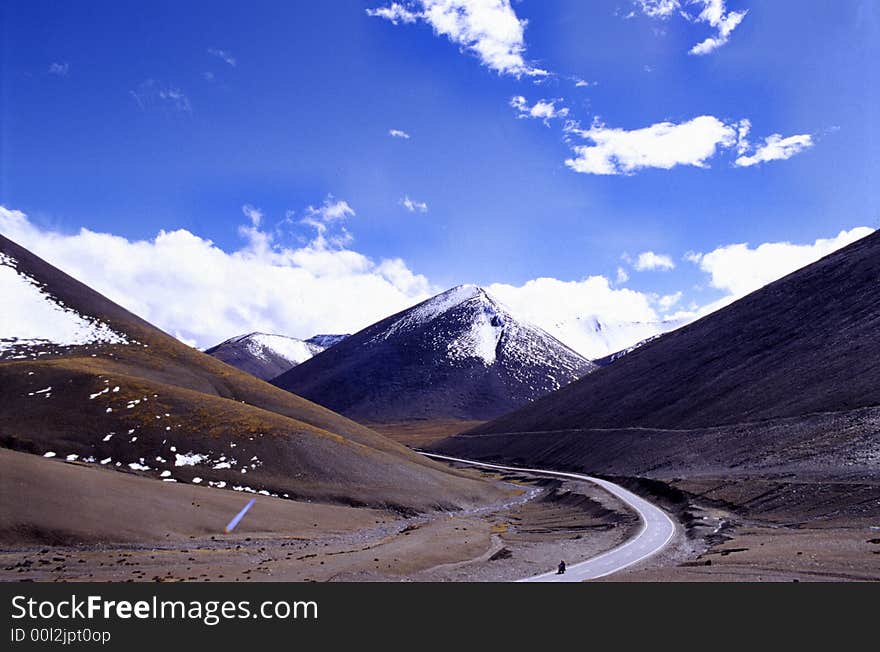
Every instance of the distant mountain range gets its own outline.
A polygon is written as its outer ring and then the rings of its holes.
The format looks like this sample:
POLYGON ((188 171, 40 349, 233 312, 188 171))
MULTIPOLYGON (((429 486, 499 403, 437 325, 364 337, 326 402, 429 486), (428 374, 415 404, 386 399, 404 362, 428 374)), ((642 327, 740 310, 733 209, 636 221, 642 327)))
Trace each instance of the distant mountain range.
POLYGON ((264 380, 270 380, 344 339, 347 335, 317 335, 307 340, 302 340, 286 336, 254 332, 234 337, 206 350, 206 353, 224 362, 264 380))
POLYGON ((826 471, 875 474, 880 466, 880 244, 880 233, 874 233, 693 323, 644 344, 597 371, 540 400, 438 445, 442 451, 459 456, 519 461, 537 465, 633 475, 689 472, 728 473, 760 468, 799 473, 826 471))
POLYGON ((619 352, 641 344, 657 336, 674 330, 690 322, 692 319, 671 319, 655 321, 611 321, 588 315, 551 323, 541 323, 545 330, 574 350, 593 361, 603 360, 619 352))
MULTIPOLYGON (((475 504, 501 496, 496 487, 441 466, 340 415, 229 366, 178 341, 0 235, 0 446, 76 464, 137 474, 162 482, 187 482, 223 489, 318 501, 397 508, 406 512, 475 504)), ((21 488, 21 497, 43 490, 37 483, 21 488)))
POLYGON ((554 391, 596 369, 594 364, 539 328, 519 320, 480 287, 459 286, 373 324, 279 376, 272 383, 356 419, 376 424, 421 419, 484 419, 494 417, 554 391))

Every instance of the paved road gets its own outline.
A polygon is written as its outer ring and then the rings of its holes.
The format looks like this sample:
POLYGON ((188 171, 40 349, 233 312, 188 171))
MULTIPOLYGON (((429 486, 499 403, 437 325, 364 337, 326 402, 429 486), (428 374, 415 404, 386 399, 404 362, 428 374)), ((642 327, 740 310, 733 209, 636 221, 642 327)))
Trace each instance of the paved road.
POLYGON ((642 526, 637 534, 619 546, 585 561, 569 565, 565 574, 558 575, 553 571, 519 580, 523 582, 577 582, 607 576, 639 562, 655 554, 665 547, 673 537, 675 530, 675 524, 664 511, 626 489, 609 481, 581 474, 498 465, 435 454, 422 453, 431 458, 497 470, 526 472, 548 476, 573 479, 594 483, 622 500, 635 510, 639 516, 642 526))

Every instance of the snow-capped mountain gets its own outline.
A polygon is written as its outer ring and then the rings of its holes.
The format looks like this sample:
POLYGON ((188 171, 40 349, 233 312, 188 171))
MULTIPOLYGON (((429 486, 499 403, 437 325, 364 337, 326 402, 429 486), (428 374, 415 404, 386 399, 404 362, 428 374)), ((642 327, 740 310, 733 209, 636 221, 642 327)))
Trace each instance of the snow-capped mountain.
POLYGON ((333 344, 335 340, 344 339, 345 335, 317 335, 307 341, 281 335, 254 332, 231 338, 213 347, 209 348, 205 352, 243 371, 265 380, 270 380, 319 353, 333 344))
POLYGON ((657 336, 674 330, 688 323, 689 319, 674 319, 659 321, 618 321, 614 322, 602 320, 594 316, 585 316, 558 322, 553 324, 543 324, 544 328, 557 338, 582 355, 594 361, 603 359, 625 350, 635 348, 657 336))
POLYGON ((553 391, 595 369, 595 365, 537 326, 516 319, 509 310, 477 286, 465 285, 454 288, 370 326, 273 380, 274 384, 355 418, 377 423, 425 418, 485 419, 503 413, 553 391))

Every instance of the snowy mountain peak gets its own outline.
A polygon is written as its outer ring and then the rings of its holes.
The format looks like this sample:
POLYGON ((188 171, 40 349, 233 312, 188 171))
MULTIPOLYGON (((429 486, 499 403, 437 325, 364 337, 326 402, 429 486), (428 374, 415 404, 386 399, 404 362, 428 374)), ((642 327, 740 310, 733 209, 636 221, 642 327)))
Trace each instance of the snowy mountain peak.
POLYGON ((482 288, 475 285, 460 285, 429 299, 398 315, 396 320, 384 329, 367 329, 376 331, 370 340, 373 344, 408 332, 428 327, 435 322, 442 322, 444 331, 443 336, 434 340, 438 349, 442 349, 447 359, 454 363, 474 358, 487 366, 494 364, 502 350, 512 366, 531 363, 533 357, 538 356, 542 365, 561 366, 569 371, 579 366, 583 358, 537 326, 515 318, 510 311, 482 288), (545 346, 532 346, 528 342, 542 342, 545 346))
POLYGON ((252 332, 247 334, 236 336, 206 350, 205 352, 229 364, 260 378, 268 380, 309 359, 326 348, 318 344, 287 336, 257 332, 252 332))
MULTIPOLYGON (((377 339, 386 339, 398 333, 420 327, 464 306, 469 307, 474 317, 475 326, 484 325, 481 330, 485 331, 485 324, 494 329, 501 326, 507 314, 505 309, 481 287, 468 284, 454 287, 429 299, 399 314, 399 319, 384 331, 377 334, 377 339)), ((488 333, 474 333, 470 339, 481 352, 480 357, 486 359, 495 357, 488 354, 488 333)), ((461 348, 451 345, 453 350, 461 348)), ((453 357, 457 355, 454 351, 453 357)))
POLYGON ((417 417, 486 418, 524 404, 554 390, 595 369, 595 365, 540 328, 515 317, 511 311, 478 286, 462 284, 381 321, 353 335, 299 367, 294 368, 272 381, 280 386, 350 416, 379 421, 417 417))

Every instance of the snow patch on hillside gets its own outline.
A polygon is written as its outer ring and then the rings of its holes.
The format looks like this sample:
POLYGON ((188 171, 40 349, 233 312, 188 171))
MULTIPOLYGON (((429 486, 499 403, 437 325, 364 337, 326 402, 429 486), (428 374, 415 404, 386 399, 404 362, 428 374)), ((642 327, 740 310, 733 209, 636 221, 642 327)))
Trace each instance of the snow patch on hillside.
POLYGON ((476 358, 481 360, 487 367, 495 362, 498 344, 504 331, 504 320, 496 313, 484 310, 478 313, 467 330, 447 345, 447 357, 452 360, 459 360, 465 358, 476 358))
POLYGON ((319 347, 324 350, 340 342, 349 336, 349 334, 319 334, 313 336, 306 340, 306 343, 319 347))
POLYGON ((267 363, 272 362, 272 357, 281 358, 289 362, 291 367, 302 363, 324 350, 325 346, 287 336, 257 332, 252 332, 234 337, 227 340, 210 350, 212 354, 216 352, 230 350, 244 350, 252 357, 267 363))
POLYGON ((32 346, 47 344, 70 346, 98 343, 119 344, 128 343, 127 338, 99 320, 82 315, 50 296, 36 280, 17 269, 17 261, 9 255, 0 253, 0 353, 21 345, 32 346))
POLYGON ((247 337, 246 348, 251 354, 260 359, 268 361, 266 353, 270 352, 287 360, 293 364, 299 364, 309 359, 322 349, 297 339, 284 336, 260 333, 254 333, 247 337))

